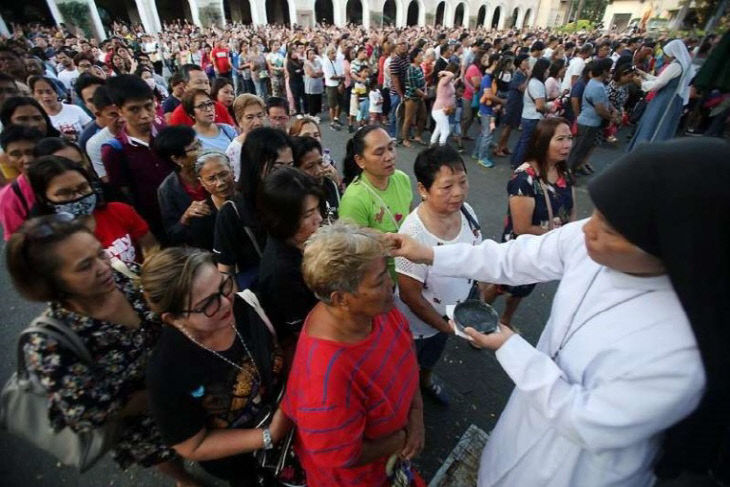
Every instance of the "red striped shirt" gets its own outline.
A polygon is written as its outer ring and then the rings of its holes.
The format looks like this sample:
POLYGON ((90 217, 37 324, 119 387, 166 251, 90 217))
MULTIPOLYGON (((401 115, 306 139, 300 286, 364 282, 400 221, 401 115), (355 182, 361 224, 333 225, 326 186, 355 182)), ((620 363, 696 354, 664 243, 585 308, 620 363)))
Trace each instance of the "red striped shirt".
POLYGON ((356 344, 344 344, 308 336, 306 322, 298 342, 282 407, 284 411, 297 425, 295 448, 307 475, 307 484, 311 487, 337 487, 353 485, 377 486, 386 484, 385 465, 387 457, 359 467, 351 467, 360 456, 363 440, 372 440, 388 435, 405 427, 411 402, 418 386, 418 367, 406 318, 394 307, 390 312, 373 318, 373 331, 367 338, 356 344))

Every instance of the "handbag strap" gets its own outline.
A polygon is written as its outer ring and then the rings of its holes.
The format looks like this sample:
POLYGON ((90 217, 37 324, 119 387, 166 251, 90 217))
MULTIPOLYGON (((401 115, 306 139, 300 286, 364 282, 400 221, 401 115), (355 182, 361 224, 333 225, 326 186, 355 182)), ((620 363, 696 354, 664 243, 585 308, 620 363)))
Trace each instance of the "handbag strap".
POLYGON ((551 230, 554 228, 553 219, 553 214, 552 205, 548 194, 548 190, 542 179, 538 178, 539 183, 541 187, 545 201, 549 219, 548 225, 548 229, 551 230))
POLYGON ((246 289, 236 294, 254 309, 257 314, 265 324, 271 333, 275 340, 278 338, 274 327, 270 320, 266 314, 257 297, 256 294, 249 289, 246 289))
POLYGON ((46 313, 34 319, 30 325, 20 333, 18 340, 17 359, 17 371, 19 377, 28 377, 28 372, 25 361, 25 356, 23 350, 24 338, 31 334, 40 334, 53 339, 65 348, 71 351, 84 362, 88 364, 93 364, 93 358, 89 350, 79 336, 67 325, 61 321, 51 317, 46 313))
POLYGON ((361 174, 360 178, 361 182, 364 186, 379 202, 387 213, 394 224, 397 231, 400 227, 400 226, 394 216, 390 209, 383 199, 374 189, 370 187, 369 183, 365 181, 363 176, 361 174))
MULTIPOLYGON (((247 235, 251 241, 254 248, 260 259, 263 254, 253 233, 249 226, 243 225, 244 230, 247 235)), ((223 205, 230 203, 234 210, 239 220, 239 222, 243 223, 238 209, 235 203, 231 200, 227 200, 223 205)))

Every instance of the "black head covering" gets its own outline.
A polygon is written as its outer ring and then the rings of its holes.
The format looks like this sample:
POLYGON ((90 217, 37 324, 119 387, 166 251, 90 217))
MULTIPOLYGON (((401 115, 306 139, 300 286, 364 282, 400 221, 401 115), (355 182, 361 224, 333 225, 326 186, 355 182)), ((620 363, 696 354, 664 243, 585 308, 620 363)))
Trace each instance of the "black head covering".
POLYGON ((590 183, 589 192, 596 207, 613 227, 632 243, 662 260, 675 290, 692 326, 701 354, 707 378, 706 392, 698 408, 687 418, 673 427, 666 436, 662 458, 655 469, 660 477, 677 476, 683 469, 706 472, 718 458, 718 448, 730 424, 730 143, 721 139, 685 139, 659 143, 645 144, 623 157, 590 183))

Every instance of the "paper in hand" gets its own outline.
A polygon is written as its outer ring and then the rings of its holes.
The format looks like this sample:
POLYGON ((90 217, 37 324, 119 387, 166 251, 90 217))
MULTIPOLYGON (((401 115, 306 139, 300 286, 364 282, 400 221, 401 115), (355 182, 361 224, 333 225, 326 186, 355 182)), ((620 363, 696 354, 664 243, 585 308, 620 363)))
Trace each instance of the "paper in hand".
POLYGON ((473 341, 473 339, 463 331, 463 329, 454 321, 453 317, 454 313, 455 305, 447 305, 445 309, 446 314, 450 321, 451 326, 454 328, 454 332, 456 336, 460 337, 469 341, 473 341))

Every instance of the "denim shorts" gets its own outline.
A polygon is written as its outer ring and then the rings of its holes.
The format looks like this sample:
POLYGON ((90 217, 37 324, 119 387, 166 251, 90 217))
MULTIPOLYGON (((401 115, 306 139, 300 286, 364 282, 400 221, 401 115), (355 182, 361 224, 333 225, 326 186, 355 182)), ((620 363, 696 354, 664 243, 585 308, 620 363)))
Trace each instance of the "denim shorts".
POLYGON ((443 332, 439 332, 436 334, 426 338, 415 337, 414 341, 415 345, 418 362, 421 369, 430 370, 434 368, 441 356, 445 347, 449 335, 443 332))

